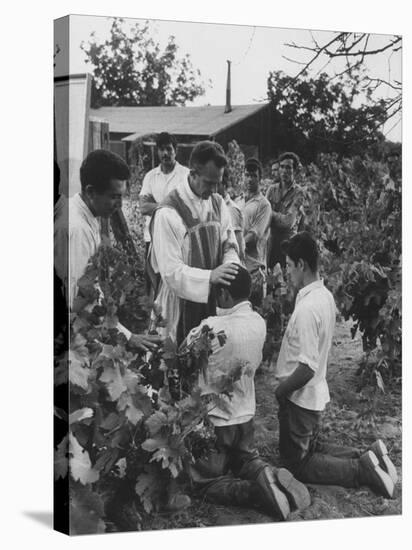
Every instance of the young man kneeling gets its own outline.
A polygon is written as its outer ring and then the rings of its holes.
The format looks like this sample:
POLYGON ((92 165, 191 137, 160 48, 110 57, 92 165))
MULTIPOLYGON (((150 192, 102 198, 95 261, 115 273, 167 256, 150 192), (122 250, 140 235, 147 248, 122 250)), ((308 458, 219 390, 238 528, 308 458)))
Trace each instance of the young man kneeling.
POLYGON ((318 440, 319 426, 322 412, 330 398, 326 379, 328 355, 331 347, 335 324, 336 312, 334 298, 324 285, 318 271, 319 254, 316 242, 307 232, 298 233, 282 245, 286 258, 288 284, 298 291, 294 310, 284 335, 276 366, 276 374, 280 383, 275 392, 279 405, 279 450, 283 463, 303 483, 330 484, 356 488, 362 485, 368 486, 387 498, 392 497, 397 477, 396 470, 388 455, 384 443, 378 439, 365 454, 354 448, 320 444, 318 440))
POLYGON ((285 469, 276 470, 260 458, 254 446, 254 426, 253 419, 256 407, 254 381, 254 374, 262 359, 262 350, 266 334, 265 320, 253 310, 251 304, 248 300, 251 289, 251 279, 247 270, 241 266, 235 278, 228 286, 217 286, 217 316, 207 318, 189 333, 187 340, 189 344, 198 335, 203 325, 207 325, 216 333, 223 331, 227 338, 222 346, 216 342, 209 358, 207 373, 205 377, 201 375, 199 382, 203 394, 214 393, 213 380, 226 373, 236 364, 247 365, 246 370, 234 385, 233 393, 230 399, 222 395, 223 404, 218 402, 210 412, 209 417, 214 426, 216 438, 215 449, 205 458, 199 459, 191 469, 191 476, 195 486, 201 490, 207 499, 220 504, 253 505, 262 506, 273 517, 284 520, 289 516, 290 509, 303 508, 310 504, 310 497, 307 488, 299 482, 285 469))

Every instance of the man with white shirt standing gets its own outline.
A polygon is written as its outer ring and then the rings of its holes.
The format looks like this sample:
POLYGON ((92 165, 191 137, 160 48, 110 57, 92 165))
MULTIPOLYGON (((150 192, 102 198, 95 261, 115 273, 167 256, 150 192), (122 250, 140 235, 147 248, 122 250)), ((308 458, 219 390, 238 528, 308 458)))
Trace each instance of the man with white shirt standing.
POLYGON ((363 455, 358 449, 318 443, 319 428, 322 412, 330 399, 326 377, 328 355, 331 347, 335 325, 336 309, 333 296, 325 287, 318 271, 319 256, 317 243, 308 232, 300 232, 281 245, 286 257, 288 283, 297 291, 295 307, 284 335, 276 366, 276 376, 279 382, 275 392, 279 405, 279 451, 284 465, 303 483, 331 484, 355 488, 365 484, 387 498, 392 498, 397 476, 395 467, 389 458, 385 444, 379 439, 363 455))
POLYGON ((146 216, 144 232, 144 237, 146 245, 146 254, 151 240, 149 228, 150 221, 152 214, 168 193, 177 187, 180 182, 186 180, 190 170, 176 161, 176 153, 177 145, 174 136, 166 132, 162 132, 157 136, 156 143, 157 153, 160 163, 157 167, 149 171, 144 177, 140 194, 140 207, 142 214, 146 216))
POLYGON ((241 267, 230 286, 218 285, 217 290, 218 315, 207 318, 199 326, 192 329, 187 338, 189 344, 200 334, 205 324, 215 333, 223 332, 225 337, 223 343, 214 337, 206 373, 201 374, 199 380, 202 395, 219 394, 219 380, 224 376, 230 376, 231 369, 242 365, 243 369, 240 379, 234 382, 233 391, 230 397, 221 394, 216 404, 212 399, 209 418, 214 427, 216 439, 215 448, 205 457, 196 461, 190 471, 192 480, 208 499, 219 504, 263 505, 267 512, 278 519, 286 520, 291 508, 302 508, 310 505, 310 497, 307 488, 284 469, 276 470, 261 458, 254 444, 254 418, 256 410, 254 375, 262 359, 262 351, 266 335, 265 320, 253 309, 249 299, 251 288, 251 278, 245 267, 241 267))
MULTIPOLYGON (((82 277, 91 258, 96 254, 101 242, 99 218, 109 218, 122 204, 122 198, 125 192, 127 180, 130 174, 128 166, 121 157, 107 150, 94 150, 84 160, 80 169, 81 192, 70 198, 67 205, 60 208, 55 220, 54 233, 54 260, 56 273, 62 282, 68 307, 72 308, 74 300, 78 293, 78 281, 82 277)), ((160 338, 156 336, 133 334, 123 326, 119 324, 118 329, 124 333, 130 344, 146 351, 160 343, 160 338)))
POLYGON ((168 194, 153 214, 150 228, 152 241, 150 260, 154 272, 160 274, 160 283, 156 293, 155 304, 168 324, 162 333, 179 344, 193 327, 198 325, 203 319, 216 313, 215 288, 217 284, 229 285, 237 273, 239 261, 237 241, 231 224, 229 212, 223 198, 216 192, 227 162, 223 149, 217 142, 203 141, 194 146, 190 159, 190 172, 187 178, 179 182, 178 187, 168 194))

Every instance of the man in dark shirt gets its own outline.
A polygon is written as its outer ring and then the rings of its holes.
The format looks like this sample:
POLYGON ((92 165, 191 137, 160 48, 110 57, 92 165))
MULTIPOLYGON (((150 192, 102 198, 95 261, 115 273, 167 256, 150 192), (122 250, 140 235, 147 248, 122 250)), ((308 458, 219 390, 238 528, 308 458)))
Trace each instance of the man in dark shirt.
POLYGON ((272 210, 270 242, 268 252, 268 268, 273 268, 275 264, 279 262, 285 268, 285 256, 282 251, 280 246, 282 241, 288 239, 297 231, 303 229, 304 217, 303 206, 302 189, 296 182, 295 176, 299 165, 299 158, 295 153, 287 152, 279 156, 279 171, 280 183, 271 185, 267 192, 266 197, 271 205, 272 210))

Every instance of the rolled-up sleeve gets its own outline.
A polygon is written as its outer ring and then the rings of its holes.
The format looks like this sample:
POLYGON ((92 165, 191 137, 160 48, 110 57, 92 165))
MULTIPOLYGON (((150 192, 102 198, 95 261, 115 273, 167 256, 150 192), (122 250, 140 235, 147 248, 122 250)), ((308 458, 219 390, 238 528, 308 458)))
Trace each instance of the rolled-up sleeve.
POLYGON ((316 372, 319 366, 319 323, 313 311, 302 309, 296 319, 295 324, 295 329, 297 332, 299 344, 299 349, 298 362, 308 365, 312 370, 316 372))

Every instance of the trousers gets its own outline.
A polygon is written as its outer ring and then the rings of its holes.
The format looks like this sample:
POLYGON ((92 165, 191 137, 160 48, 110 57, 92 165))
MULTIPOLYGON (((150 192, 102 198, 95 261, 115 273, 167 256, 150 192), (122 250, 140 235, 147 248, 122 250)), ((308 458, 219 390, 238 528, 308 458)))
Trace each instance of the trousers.
POLYGON ((190 469, 191 478, 194 485, 203 495, 207 500, 221 504, 245 505, 257 503, 257 491, 254 482, 259 473, 268 464, 260 458, 257 450, 254 446, 254 426, 253 419, 245 423, 220 427, 215 427, 216 443, 215 447, 207 456, 198 460, 190 469))
POLYGON ((359 458, 362 454, 357 448, 319 443, 320 422, 322 413, 303 408, 286 399, 279 406, 278 414, 279 424, 279 452, 284 466, 291 471, 296 478, 305 483, 326 484, 337 485, 349 488, 356 488, 360 486, 360 465, 359 458))

